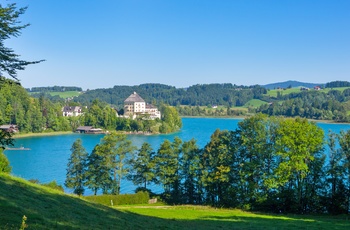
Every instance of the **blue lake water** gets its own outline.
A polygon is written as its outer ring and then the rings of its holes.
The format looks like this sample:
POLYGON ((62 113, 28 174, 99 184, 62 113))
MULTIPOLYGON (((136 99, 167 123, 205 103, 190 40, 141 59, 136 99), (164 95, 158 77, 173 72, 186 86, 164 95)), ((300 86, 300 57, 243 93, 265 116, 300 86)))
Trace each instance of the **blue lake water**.
MULTIPOLYGON (((42 183, 46 183, 56 179, 58 184, 64 184, 68 159, 71 153, 70 149, 73 143, 77 138, 81 138, 85 149, 90 153, 96 144, 98 144, 103 135, 69 134, 68 135, 37 137, 20 138, 16 140, 15 147, 21 147, 21 146, 32 149, 28 151, 5 151, 12 167, 12 174, 27 179, 37 179, 42 183)), ((135 146, 140 147, 145 142, 149 142, 155 151, 165 139, 172 140, 177 136, 185 142, 193 138, 197 140, 197 144, 202 148, 209 141, 212 133, 218 128, 222 130, 234 130, 241 119, 209 118, 182 118, 183 127, 179 132, 165 135, 151 135, 147 136, 141 135, 129 135, 128 138, 132 141, 135 146)), ((336 133, 350 129, 350 124, 335 124, 317 123, 327 133, 329 129, 336 133)), ((133 193, 136 187, 130 181, 123 180, 121 186, 121 193, 133 193)), ((151 186, 152 190, 156 192, 162 191, 159 186, 151 186)), ((86 194, 91 194, 91 191, 86 191, 86 194)))

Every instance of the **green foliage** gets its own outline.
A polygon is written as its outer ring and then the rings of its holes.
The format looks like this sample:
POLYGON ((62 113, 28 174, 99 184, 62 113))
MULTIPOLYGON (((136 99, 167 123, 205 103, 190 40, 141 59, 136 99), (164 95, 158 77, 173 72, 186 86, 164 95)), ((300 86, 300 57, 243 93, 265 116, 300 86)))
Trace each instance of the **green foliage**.
POLYGON ((11 173, 12 167, 11 168, 10 163, 6 156, 3 152, 3 150, 4 149, 0 148, 0 173, 11 173))
POLYGON ((154 157, 155 153, 152 148, 150 144, 145 142, 137 152, 134 157, 135 158, 130 159, 130 163, 131 169, 129 174, 128 177, 135 185, 142 185, 144 189, 147 189, 147 185, 155 179, 155 172, 154 170, 155 166, 154 157))
POLYGON ((346 81, 334 81, 326 83, 325 87, 328 88, 346 87, 350 87, 350 82, 346 81))
POLYGON ((27 217, 26 224, 29 229, 139 229, 205 229, 287 229, 307 229, 311 230, 328 229, 349 229, 350 225, 347 216, 317 215, 294 215, 253 213, 236 209, 213 208, 205 206, 191 206, 187 205, 175 206, 164 206, 160 207, 157 203, 155 207, 142 204, 143 205, 114 206, 114 208, 110 208, 110 199, 107 206, 96 203, 94 203, 31 183, 22 179, 13 177, 9 175, 0 174, 0 204, 1 214, 5 213, 7 215, 0 215, 0 228, 5 229, 19 229, 24 213, 27 217))
POLYGON ((278 104, 276 100, 267 99, 271 101, 271 104, 261 105, 257 110, 257 112, 261 112, 268 115, 275 116, 300 117, 312 119, 322 120, 332 120, 340 122, 345 122, 350 121, 350 117, 347 115, 347 111, 346 102, 350 100, 350 96, 348 96, 348 91, 331 90, 319 92, 314 90, 309 91, 301 91, 297 93, 291 93, 287 95, 280 95, 277 99, 281 101, 278 104))
POLYGON ((29 226, 26 224, 27 218, 25 215, 22 217, 22 222, 20 228, 20 230, 23 230, 29 226))
POLYGON ((228 106, 242 106, 252 98, 259 99, 267 90, 259 86, 240 86, 229 84, 200 84, 191 86, 186 89, 181 88, 177 89, 171 86, 159 84, 143 84, 138 86, 114 86, 113 88, 105 89, 100 89, 90 90, 76 98, 74 100, 84 104, 88 104, 96 98, 107 103, 120 107, 123 105, 125 99, 134 92, 138 92, 147 101, 152 101, 152 104, 157 104, 159 105, 163 103, 173 106, 181 105, 196 106, 221 105, 228 106))
POLYGON ((58 183, 54 180, 52 181, 51 182, 42 184, 44 186, 58 191, 63 192, 64 192, 64 189, 61 185, 57 184, 58 183))
POLYGON ((30 24, 24 24, 20 26, 21 22, 19 19, 20 16, 26 12, 26 8, 21 8, 17 9, 16 3, 12 3, 7 5, 6 7, 0 5, 0 21, 1 19, 0 28, 0 51, 1 55, 0 64, 0 76, 3 76, 5 72, 11 77, 17 80, 17 70, 24 70, 26 66, 30 64, 34 64, 38 63, 42 61, 36 61, 32 62, 26 61, 19 59, 19 55, 15 53, 13 49, 5 46, 6 40, 11 39, 9 38, 17 37, 21 34, 21 30, 28 26, 30 24))
POLYGON ((82 145, 82 143, 81 139, 77 139, 73 144, 71 149, 71 153, 72 152, 68 161, 67 167, 67 171, 65 183, 65 186, 69 188, 73 188, 74 190, 73 192, 78 195, 83 195, 85 188, 84 190, 84 185, 86 178, 86 173, 87 157, 87 153, 85 149, 82 145))
POLYGON ((83 198, 89 201, 90 201, 108 206, 126 205, 139 204, 148 204, 149 198, 149 194, 146 192, 140 191, 135 194, 131 194, 111 195, 104 195, 90 196, 86 196, 83 198))
POLYGON ((119 134, 115 132, 111 132, 111 133, 103 137, 100 144, 96 145, 93 151, 89 156, 87 166, 88 166, 87 173, 87 180, 86 184, 89 188, 93 189, 96 195, 98 189, 102 189, 103 193, 119 194, 120 190, 120 186, 122 178, 128 173, 127 162, 132 156, 135 149, 130 140, 127 140, 126 134, 119 134))

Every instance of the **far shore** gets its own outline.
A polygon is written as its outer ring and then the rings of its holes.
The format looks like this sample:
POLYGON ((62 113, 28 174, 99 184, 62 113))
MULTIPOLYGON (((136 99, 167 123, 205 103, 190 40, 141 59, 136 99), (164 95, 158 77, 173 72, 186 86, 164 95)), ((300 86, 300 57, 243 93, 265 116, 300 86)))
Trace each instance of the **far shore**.
MULTIPOLYGON (((33 133, 22 133, 16 134, 12 137, 15 139, 30 137, 43 136, 51 136, 64 135, 75 134, 75 132, 69 131, 61 131, 57 132, 53 132, 33 133)), ((233 119, 239 119, 237 120, 243 119, 249 117, 249 116, 230 117, 228 116, 181 116, 181 118, 212 118, 214 119, 218 118, 233 119)), ((332 120, 322 120, 308 119, 308 121, 313 122, 319 123, 334 124, 345 124, 350 125, 350 123, 342 122, 336 122, 332 120)), ((159 135, 160 133, 139 132, 125 131, 118 131, 120 132, 129 135, 159 135)), ((288 118, 290 117, 286 117, 284 118, 288 118)), ((92 135, 94 134, 90 134, 88 135, 92 135)))
POLYGON ((58 132, 51 132, 35 133, 22 133, 16 134, 12 137, 15 139, 23 138, 28 137, 45 136, 54 136, 61 135, 74 134, 74 132, 70 131, 60 131, 58 132))

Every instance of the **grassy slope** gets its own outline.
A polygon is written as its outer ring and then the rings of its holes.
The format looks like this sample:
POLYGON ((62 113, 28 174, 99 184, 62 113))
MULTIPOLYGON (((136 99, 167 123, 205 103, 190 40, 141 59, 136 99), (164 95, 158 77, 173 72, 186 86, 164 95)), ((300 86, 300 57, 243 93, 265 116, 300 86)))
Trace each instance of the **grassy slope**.
POLYGON ((246 107, 252 107, 256 108, 259 107, 264 104, 267 104, 267 102, 257 99, 253 99, 249 101, 243 106, 246 107))
POLYGON ((66 98, 70 97, 79 96, 81 92, 77 91, 67 91, 63 92, 50 92, 49 94, 52 96, 58 95, 59 96, 62 98, 66 98))
MULTIPOLYGON (((283 95, 287 95, 291 93, 297 93, 301 92, 300 87, 293 87, 295 88, 285 89, 286 90, 280 89, 268 90, 267 95, 271 97, 277 97, 277 92, 279 92, 283 95)), ((337 90, 341 92, 343 92, 345 89, 350 88, 350 87, 340 87, 338 88, 327 88, 319 90, 318 92, 322 92, 327 93, 331 90, 337 90)), ((310 91, 313 91, 315 89, 310 89, 310 91)))
MULTIPOLYGON (((78 91, 66 91, 64 92, 48 92, 51 96, 55 96, 58 95, 60 97, 65 99, 69 97, 79 96, 82 93, 78 91)), ((32 92, 34 93, 29 93, 32 94, 40 94, 37 92, 32 92)))
POLYGON ((18 229, 23 215, 27 216, 27 221, 28 229, 171 229, 274 229, 350 229, 350 222, 342 218, 328 217, 267 215, 250 213, 238 210, 216 209, 198 206, 146 206, 142 207, 134 206, 123 206, 116 209, 88 202, 82 199, 55 191, 8 175, 0 174, 0 229, 18 229))

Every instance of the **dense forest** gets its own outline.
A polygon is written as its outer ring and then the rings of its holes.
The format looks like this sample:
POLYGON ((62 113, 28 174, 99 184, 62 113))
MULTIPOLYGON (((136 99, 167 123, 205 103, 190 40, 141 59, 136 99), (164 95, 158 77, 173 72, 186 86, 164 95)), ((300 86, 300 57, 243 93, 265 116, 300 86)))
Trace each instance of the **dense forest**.
POLYGON ((120 107, 128 96, 134 92, 136 92, 140 95, 147 101, 151 102, 154 104, 164 103, 173 106, 179 105, 202 106, 220 105, 231 106, 241 106, 253 98, 258 98, 268 90, 259 86, 240 86, 229 84, 200 84, 191 86, 187 88, 174 88, 176 87, 160 84, 144 84, 137 86, 114 86, 113 88, 89 90, 73 100, 84 104, 89 104, 96 98, 107 103, 120 107))
POLYGON ((139 187, 137 191, 143 190, 151 192, 147 187, 151 182, 163 186, 164 191, 161 195, 162 199, 169 203, 176 204, 206 204, 221 207, 229 207, 240 208, 247 210, 286 213, 328 213, 337 214, 350 212, 350 131, 343 131, 339 134, 329 133, 326 138, 322 129, 305 119, 285 119, 258 114, 239 122, 237 130, 217 130, 213 133, 209 142, 202 148, 198 147, 195 139, 184 141, 176 137, 173 141, 165 140, 157 150, 152 149, 151 145, 146 142, 138 149, 122 134, 113 133, 104 137, 91 153, 87 153, 80 138, 73 144, 67 170, 66 186, 73 188, 75 193, 80 195, 84 193, 85 187, 92 189, 96 193, 101 190, 104 194, 119 194, 121 179, 126 178, 130 180, 139 187), (329 149, 328 158, 325 153, 325 148, 329 149))
MULTIPOLYGON (((349 122, 350 118, 349 114, 350 108, 350 88, 344 89, 343 91, 337 90, 322 91, 310 90, 295 92, 283 95, 283 91, 277 92, 277 96, 270 96, 267 89, 257 85, 253 86, 240 86, 229 84, 210 84, 194 85, 185 89, 159 84, 144 84, 137 86, 115 86, 112 88, 91 90, 74 99, 77 102, 87 104, 91 103, 96 98, 102 101, 120 108, 124 101, 132 92, 136 91, 143 97, 154 104, 160 104, 164 103, 176 107, 181 116, 237 116, 246 115, 247 112, 252 113, 259 112, 270 115, 293 117, 299 117, 311 119, 323 120, 333 120, 339 122, 349 122), (263 105, 253 108, 249 107, 249 110, 240 110, 234 107, 242 107, 248 103, 253 99, 257 99, 262 101, 263 105), (223 106, 227 109, 221 109, 217 111, 208 111, 202 107, 212 107, 217 105, 223 106)), ((334 87, 347 86, 349 82, 334 81, 326 84, 326 88, 330 86, 334 87)))
POLYGON ((29 92, 56 92, 73 91, 82 91, 82 89, 81 87, 69 86, 54 86, 52 87, 37 87, 27 88, 26 90, 29 92))
POLYGON ((337 90, 331 90, 327 93, 323 92, 311 91, 304 91, 297 93, 292 93, 285 95, 278 94, 276 101, 261 106, 255 111, 270 115, 281 115, 289 117, 295 117, 297 116, 310 119, 325 120, 332 120, 342 122, 350 122, 350 118, 346 111, 350 111, 350 87, 342 92, 337 90))

